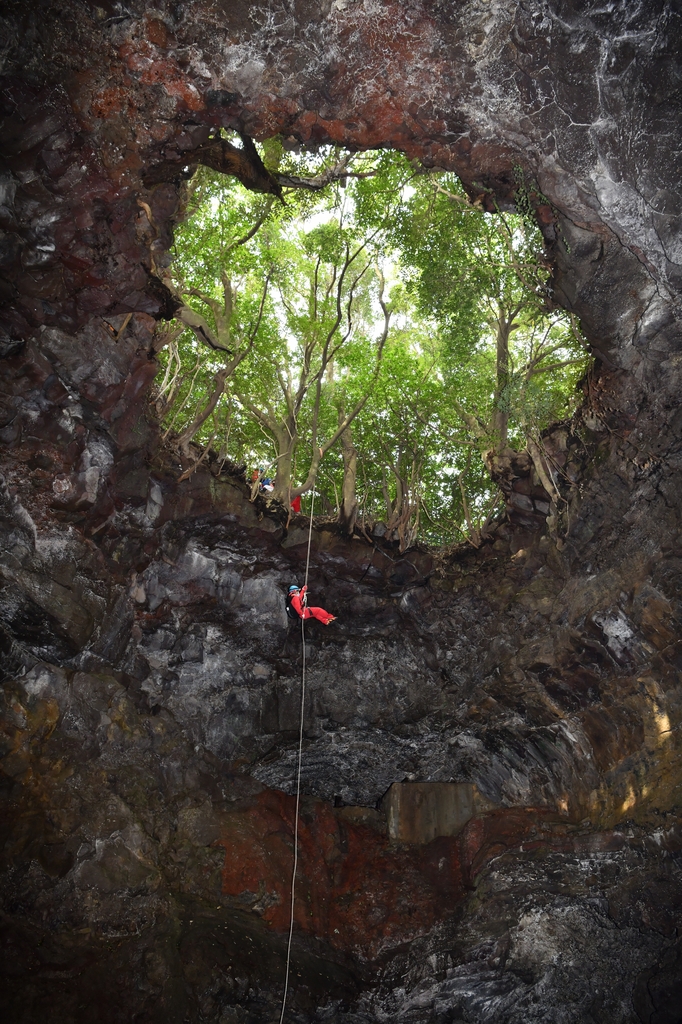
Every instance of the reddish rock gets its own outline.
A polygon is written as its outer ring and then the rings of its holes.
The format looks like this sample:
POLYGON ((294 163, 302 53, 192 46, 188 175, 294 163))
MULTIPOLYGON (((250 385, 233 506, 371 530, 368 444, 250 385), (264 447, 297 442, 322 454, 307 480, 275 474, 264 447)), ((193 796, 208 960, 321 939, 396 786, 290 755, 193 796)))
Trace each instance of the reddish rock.
MULTIPOLYGON (((552 812, 530 808, 501 810, 472 817, 458 837, 440 837, 421 847, 396 843, 374 828, 345 820, 326 803, 304 799, 301 806, 295 912, 296 927, 341 949, 352 950, 369 959, 427 932, 434 923, 450 918, 466 897, 476 878, 490 860, 514 849, 525 848, 524 841, 535 835, 534 845, 563 843, 564 824, 552 812)), ((223 892, 255 910, 274 930, 285 931, 289 925, 295 798, 270 789, 259 795, 249 807, 231 812, 223 820, 218 844, 224 847, 223 892)))

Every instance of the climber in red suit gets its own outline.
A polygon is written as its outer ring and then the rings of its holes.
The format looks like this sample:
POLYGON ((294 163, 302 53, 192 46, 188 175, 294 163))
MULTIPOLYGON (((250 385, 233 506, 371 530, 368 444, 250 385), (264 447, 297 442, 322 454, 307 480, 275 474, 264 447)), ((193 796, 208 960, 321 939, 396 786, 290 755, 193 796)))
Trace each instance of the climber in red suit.
POLYGON ((300 588, 293 584, 289 589, 287 600, 287 607, 292 608, 299 617, 305 619, 314 618, 328 626, 336 617, 320 607, 308 607, 304 604, 304 600, 307 590, 307 586, 300 588))

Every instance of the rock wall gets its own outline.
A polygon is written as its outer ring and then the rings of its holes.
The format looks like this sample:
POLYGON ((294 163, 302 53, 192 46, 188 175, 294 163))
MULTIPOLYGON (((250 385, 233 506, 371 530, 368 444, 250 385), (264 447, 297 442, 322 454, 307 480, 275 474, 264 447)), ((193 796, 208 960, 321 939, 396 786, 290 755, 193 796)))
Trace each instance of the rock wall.
POLYGON ((679 1023, 680 1017, 680 586, 681 580, 679 358, 679 13, 667 3, 385 3, 339 0, 324 5, 66 2, 4 7, 2 298, 0 637, 3 661, 3 982, 0 1003, 9 1019, 28 1022, 205 1021, 228 1024, 276 1019, 283 987, 302 639, 282 613, 285 588, 303 569, 306 527, 250 504, 240 476, 205 466, 184 482, 148 408, 154 322, 172 312, 161 279, 181 201, 183 167, 218 124, 261 137, 280 132, 298 144, 397 145, 419 159, 456 169, 472 193, 509 204, 515 191, 535 207, 555 264, 554 295, 579 316, 598 359, 580 415, 545 438, 559 497, 554 511, 526 459, 503 454, 491 467, 507 497, 509 514, 481 550, 399 552, 379 539, 345 541, 331 528, 315 530, 310 588, 339 620, 308 631, 301 847, 290 1017, 299 1021, 679 1023), (418 845, 389 838, 380 800, 393 782, 455 782, 475 785, 484 802, 459 834, 418 845), (154 167, 176 162, 177 180, 146 187, 154 167))

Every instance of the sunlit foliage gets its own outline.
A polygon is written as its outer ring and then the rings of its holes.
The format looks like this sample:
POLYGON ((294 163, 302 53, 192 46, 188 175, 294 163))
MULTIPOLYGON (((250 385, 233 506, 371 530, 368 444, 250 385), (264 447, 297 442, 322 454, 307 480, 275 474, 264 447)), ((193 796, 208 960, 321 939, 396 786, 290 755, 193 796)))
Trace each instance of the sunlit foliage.
POLYGON ((259 468, 275 481, 275 496, 285 504, 299 492, 307 502, 314 486, 320 511, 338 515, 347 528, 381 520, 404 548, 418 539, 439 545, 467 537, 476 543, 482 523, 495 509, 497 497, 480 458, 486 450, 523 446, 553 421, 569 416, 575 403, 576 384, 589 359, 576 323, 552 305, 549 272, 539 231, 518 215, 486 212, 471 203, 454 174, 426 170, 396 153, 347 154, 330 148, 311 153, 286 153, 277 139, 262 147, 265 164, 285 176, 284 202, 248 192, 234 180, 200 169, 188 187, 186 219, 176 232, 171 280, 184 305, 161 354, 157 406, 169 439, 175 437, 186 460, 196 462, 208 445, 221 458, 259 468))

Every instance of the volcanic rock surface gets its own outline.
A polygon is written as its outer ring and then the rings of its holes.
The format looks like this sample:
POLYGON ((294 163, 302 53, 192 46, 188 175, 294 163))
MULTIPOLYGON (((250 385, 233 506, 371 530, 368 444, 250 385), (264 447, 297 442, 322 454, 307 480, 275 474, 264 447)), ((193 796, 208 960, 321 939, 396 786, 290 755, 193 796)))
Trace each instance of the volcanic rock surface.
POLYGON ((397 146, 425 163, 456 169, 472 194, 508 206, 516 194, 534 207, 555 266, 554 296, 578 316, 597 358, 579 415, 544 438, 560 497, 553 508, 525 453, 501 452, 489 464, 506 497, 507 515, 481 549, 400 552, 377 536, 348 540, 329 525, 314 530, 309 586, 338 622, 308 628, 299 873, 287 1020, 305 1022, 680 1024, 682 1015, 680 764, 682 579, 680 355, 680 13, 667 2, 579 3, 557 0, 379 3, 375 0, 264 3, 39 1, 3 5, 2 205, 0 624, 3 669, 1 1007, 12 1022, 201 1022, 241 1024, 279 1019, 289 914, 302 640, 282 609, 286 585, 303 574, 308 524, 251 503, 239 473, 204 464, 186 481, 151 412, 154 324, 174 311, 163 279, 186 168, 217 126, 262 139, 280 132, 294 145, 336 141, 352 147, 397 146), (393 782, 471 783, 481 798, 461 832, 419 844, 389 838, 382 799, 393 782))

